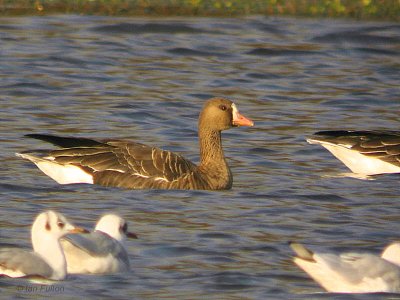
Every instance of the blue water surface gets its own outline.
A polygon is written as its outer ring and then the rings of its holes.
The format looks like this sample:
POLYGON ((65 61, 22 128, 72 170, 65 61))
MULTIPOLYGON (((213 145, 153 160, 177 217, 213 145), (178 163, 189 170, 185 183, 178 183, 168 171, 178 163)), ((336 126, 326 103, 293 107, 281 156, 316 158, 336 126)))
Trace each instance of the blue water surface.
POLYGON ((30 226, 36 214, 46 209, 55 209, 65 214, 75 223, 90 228, 102 214, 112 211, 123 215, 140 238, 126 243, 132 267, 130 273, 101 276, 74 275, 53 286, 41 286, 26 280, 0 278, 0 290, 3 297, 34 298, 45 296, 65 298, 86 297, 125 299, 375 299, 377 295, 365 296, 344 296, 327 294, 291 262, 292 252, 287 243, 293 240, 307 244, 313 249, 334 251, 357 250, 379 253, 386 244, 399 238, 400 213, 399 176, 389 175, 363 180, 347 176, 348 170, 324 149, 306 143, 305 138, 317 130, 336 129, 399 129, 400 93, 400 25, 396 23, 364 22, 343 20, 260 17, 234 18, 132 18, 57 15, 41 17, 0 18, 0 165, 0 192, 1 196, 0 243, 30 247, 30 226), (204 101, 212 96, 223 96, 234 100, 241 113, 256 122, 253 128, 235 128, 223 133, 224 148, 234 177, 233 189, 226 191, 185 191, 127 190, 87 185, 61 186, 44 175, 33 165, 16 157, 14 153, 30 149, 47 149, 50 145, 22 137, 31 132, 95 138, 124 138, 175 151, 194 161, 198 161, 197 118, 204 101))

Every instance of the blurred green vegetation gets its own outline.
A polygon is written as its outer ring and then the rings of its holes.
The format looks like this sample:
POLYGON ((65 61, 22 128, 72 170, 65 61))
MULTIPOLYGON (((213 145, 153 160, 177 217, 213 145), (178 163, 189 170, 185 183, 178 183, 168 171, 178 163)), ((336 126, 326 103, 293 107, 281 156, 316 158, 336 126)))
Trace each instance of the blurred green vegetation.
POLYGON ((314 17, 346 17, 360 19, 372 19, 400 21, 400 0, 0 0, 0 14, 4 16, 9 15, 38 15, 60 13, 125 16, 131 15, 152 16, 234 16, 259 14, 264 15, 284 15, 314 17))

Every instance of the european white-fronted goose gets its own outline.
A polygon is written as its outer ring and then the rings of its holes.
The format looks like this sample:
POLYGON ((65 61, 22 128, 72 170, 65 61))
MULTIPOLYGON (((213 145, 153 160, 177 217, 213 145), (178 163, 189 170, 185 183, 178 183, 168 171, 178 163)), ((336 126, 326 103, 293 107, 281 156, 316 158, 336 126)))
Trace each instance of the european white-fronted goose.
POLYGON ((64 235, 68 233, 79 232, 84 232, 84 230, 74 226, 62 215, 53 211, 47 211, 38 215, 32 226, 31 233, 31 237, 34 252, 16 248, 0 248, 0 275, 4 275, 15 278, 22 277, 40 277, 53 280, 61 280, 65 278, 67 273, 67 269, 65 257, 60 244, 59 239, 64 235))
POLYGON ((325 289, 330 292, 341 293, 376 293, 381 292, 400 293, 400 243, 394 243, 388 246, 383 252, 381 256, 365 253, 344 253, 339 255, 331 253, 315 253, 298 243, 291 242, 290 245, 296 254, 294 262, 325 289))
POLYGON ((316 133, 307 140, 310 144, 319 144, 324 147, 347 166, 352 172, 362 175, 373 175, 389 173, 400 173, 400 131, 321 131, 316 133))
POLYGON ((221 140, 221 131, 238 126, 253 126, 253 122, 240 114, 236 106, 232 101, 221 98, 212 98, 206 102, 200 114, 198 124, 200 151, 200 162, 198 166, 175 153, 137 143, 118 140, 108 140, 98 141, 90 139, 65 137, 37 134, 28 134, 27 136, 45 141, 61 147, 61 149, 51 151, 44 157, 33 156, 28 152, 16 154, 35 163, 40 170, 60 184, 85 183, 133 189, 186 189, 213 190, 230 189, 232 185, 232 175, 224 155, 221 140))
POLYGON ((123 243, 126 238, 137 238, 136 234, 128 232, 127 224, 124 219, 117 215, 113 214, 107 214, 100 218, 96 225, 95 229, 92 233, 70 234, 66 235, 60 240, 67 262, 67 272, 70 274, 106 274, 129 271, 130 264, 128 254, 124 248, 123 243))

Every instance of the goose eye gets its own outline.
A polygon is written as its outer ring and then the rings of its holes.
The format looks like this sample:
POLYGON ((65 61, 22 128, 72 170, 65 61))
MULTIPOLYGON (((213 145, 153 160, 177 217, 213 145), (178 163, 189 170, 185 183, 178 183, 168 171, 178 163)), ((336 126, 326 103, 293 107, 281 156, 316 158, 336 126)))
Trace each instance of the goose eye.
POLYGON ((220 105, 219 108, 223 111, 224 111, 228 108, 224 105, 220 105))
POLYGON ((65 225, 63 222, 59 221, 58 220, 57 226, 58 224, 58 227, 62 229, 65 225))

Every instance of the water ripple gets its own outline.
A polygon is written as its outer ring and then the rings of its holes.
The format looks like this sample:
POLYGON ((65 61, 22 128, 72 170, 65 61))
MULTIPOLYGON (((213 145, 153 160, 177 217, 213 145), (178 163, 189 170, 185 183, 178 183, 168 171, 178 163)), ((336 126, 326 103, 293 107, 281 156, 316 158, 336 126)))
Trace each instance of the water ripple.
MULTIPOLYGON (((400 82, 398 57, 400 36, 399 24, 337 20, 250 17, 246 18, 181 18, 159 19, 57 15, 37 17, 4 18, 0 30, 1 41, 0 76, 2 91, 0 122, 2 150, 0 154, 1 243, 30 247, 30 224, 37 213, 45 209, 57 209, 80 225, 91 229, 102 214, 112 211, 123 215, 140 238, 126 243, 132 266, 131 273, 102 276, 72 276, 60 284, 65 290, 58 298, 95 297, 169 299, 295 299, 348 298, 325 293, 292 263, 288 240, 296 240, 320 249, 338 251, 360 249, 378 253, 387 242, 400 238, 394 228, 399 228, 398 176, 390 175, 364 180, 349 176, 346 168, 326 151, 305 141, 314 131, 328 129, 398 129, 400 82), (60 186, 42 174, 37 168, 15 156, 15 152, 52 147, 41 142, 23 137, 26 133, 44 133, 97 138, 122 138, 176 151, 195 162, 200 161, 197 134, 197 118, 204 101, 213 96, 225 96, 233 99, 241 113, 255 121, 254 128, 236 128, 222 133, 225 154, 234 176, 233 189, 226 191, 134 191, 87 185, 60 186)), ((14 297, 21 281, 6 278, 0 282, 3 297, 14 297)), ((17 297, 32 296, 20 292, 17 297)))

